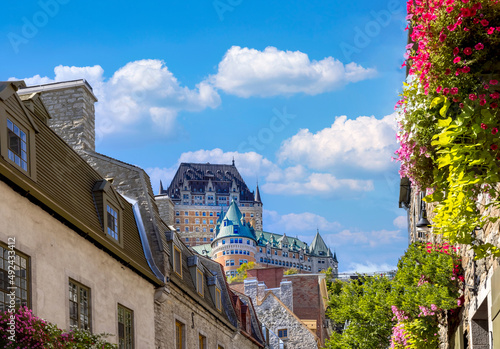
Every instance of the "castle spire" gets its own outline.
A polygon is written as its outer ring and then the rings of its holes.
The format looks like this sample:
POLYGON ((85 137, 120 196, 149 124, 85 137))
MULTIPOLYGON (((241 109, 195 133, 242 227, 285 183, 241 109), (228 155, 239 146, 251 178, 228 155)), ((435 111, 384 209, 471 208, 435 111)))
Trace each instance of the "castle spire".
POLYGON ((262 203, 261 199, 260 194, 258 183, 257 181, 257 183, 255 195, 254 197, 256 202, 258 203, 262 203))

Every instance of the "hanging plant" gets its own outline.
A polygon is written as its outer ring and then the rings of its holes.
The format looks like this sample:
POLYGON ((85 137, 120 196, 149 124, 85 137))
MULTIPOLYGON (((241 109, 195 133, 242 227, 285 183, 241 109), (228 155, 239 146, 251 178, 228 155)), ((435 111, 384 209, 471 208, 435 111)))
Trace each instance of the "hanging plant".
POLYGON ((400 115, 398 139, 401 148, 395 153, 401 164, 400 175, 408 177, 419 190, 428 188, 426 202, 436 202, 435 214, 433 221, 434 232, 441 234, 452 243, 470 244, 479 258, 489 255, 500 256, 500 247, 476 239, 472 233, 475 228, 496 221, 498 217, 489 217, 490 207, 500 207, 500 192, 497 185, 500 180, 500 124, 498 106, 500 95, 500 63, 497 58, 500 54, 500 6, 498 1, 484 0, 410 0, 407 5, 408 17, 412 29, 410 37, 414 43, 407 46, 407 58, 410 65, 408 81, 405 85, 402 98, 397 105, 400 115))

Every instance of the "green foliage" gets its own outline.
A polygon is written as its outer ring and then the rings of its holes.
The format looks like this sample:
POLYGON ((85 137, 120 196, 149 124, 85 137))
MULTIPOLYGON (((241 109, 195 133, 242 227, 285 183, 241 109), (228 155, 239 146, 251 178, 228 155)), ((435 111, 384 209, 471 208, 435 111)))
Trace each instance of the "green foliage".
POLYGON ((298 269, 294 268, 289 268, 291 269, 287 269, 284 273, 284 275, 289 275, 298 274, 299 270, 298 272, 298 269))
POLYGON ((237 274, 233 277, 228 277, 228 283, 239 282, 243 282, 247 277, 247 271, 252 269, 255 267, 255 263, 251 261, 252 262, 244 263, 237 269, 237 274))
POLYGON ((351 348, 386 348, 391 344, 396 348, 409 348, 428 349, 437 347, 438 312, 456 308, 463 282, 460 272, 458 257, 440 251, 450 252, 449 245, 442 246, 438 249, 420 244, 412 244, 398 263, 398 269, 393 280, 383 276, 366 277, 360 275, 358 280, 343 282, 336 280, 329 287, 330 302, 327 314, 336 325, 337 330, 327 343, 326 348, 330 349, 351 348))

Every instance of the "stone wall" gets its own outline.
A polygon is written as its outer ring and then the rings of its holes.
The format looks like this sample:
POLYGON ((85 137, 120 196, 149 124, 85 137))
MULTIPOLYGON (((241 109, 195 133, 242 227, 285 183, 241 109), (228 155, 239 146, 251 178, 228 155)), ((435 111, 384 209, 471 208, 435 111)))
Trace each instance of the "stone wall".
POLYGON ((174 221, 174 204, 170 198, 166 195, 159 195, 155 196, 156 205, 157 204, 160 216, 166 224, 170 225, 171 226, 175 226, 174 221))
POLYGON ((80 84, 70 87, 50 89, 44 89, 41 95, 41 98, 45 105, 52 119, 48 121, 49 126, 62 138, 77 151, 84 150, 95 151, 95 109, 94 104, 97 100, 88 87, 82 81, 80 84))

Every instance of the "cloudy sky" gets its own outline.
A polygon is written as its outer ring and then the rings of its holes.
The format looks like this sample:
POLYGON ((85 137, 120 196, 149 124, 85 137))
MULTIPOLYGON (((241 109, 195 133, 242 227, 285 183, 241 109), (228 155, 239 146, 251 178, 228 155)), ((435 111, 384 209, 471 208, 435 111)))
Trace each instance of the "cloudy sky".
POLYGON ((0 16, 0 80, 24 79, 28 85, 84 78, 88 80, 99 100, 96 107, 97 151, 146 168, 157 192, 160 179, 167 186, 181 162, 235 163, 252 191, 259 182, 264 206, 264 230, 296 236, 310 243, 317 228, 332 249, 338 253, 340 271, 380 271, 394 268, 407 243, 406 213, 398 207, 399 176, 391 156, 396 149, 394 105, 398 98, 405 72, 401 68, 406 40, 405 2, 396 0, 315 1, 199 0, 148 2, 41 0, 37 2, 7 1, 0 16))

